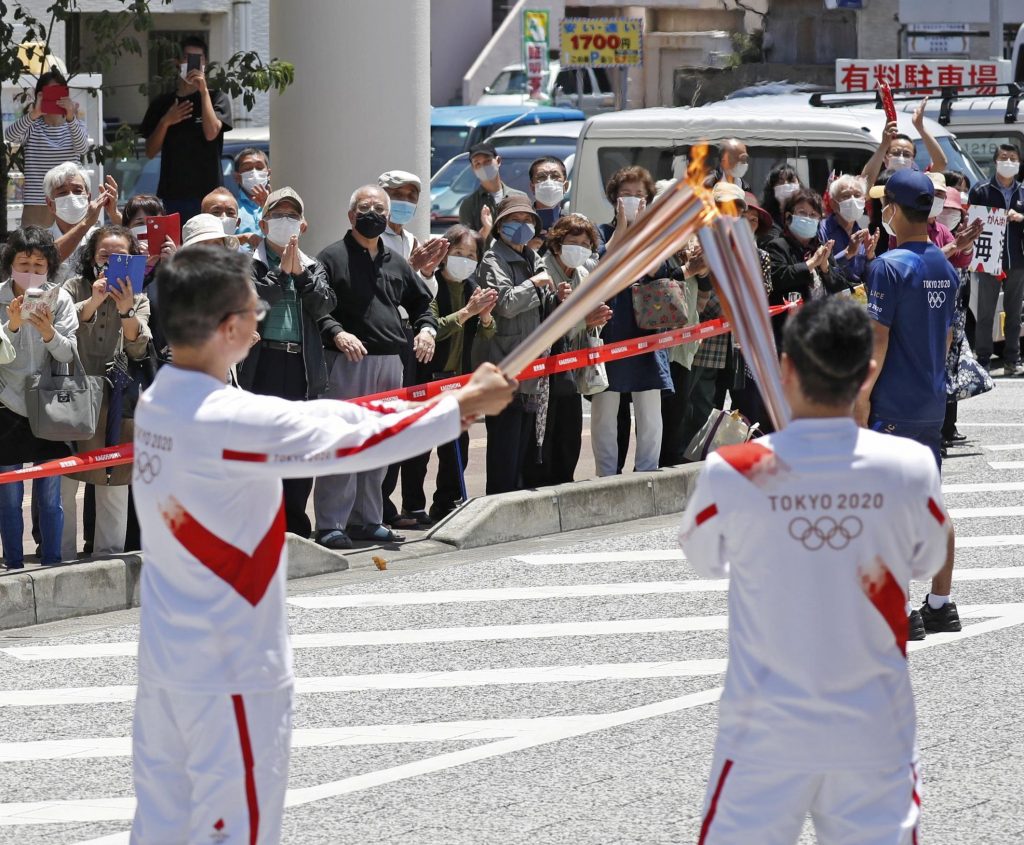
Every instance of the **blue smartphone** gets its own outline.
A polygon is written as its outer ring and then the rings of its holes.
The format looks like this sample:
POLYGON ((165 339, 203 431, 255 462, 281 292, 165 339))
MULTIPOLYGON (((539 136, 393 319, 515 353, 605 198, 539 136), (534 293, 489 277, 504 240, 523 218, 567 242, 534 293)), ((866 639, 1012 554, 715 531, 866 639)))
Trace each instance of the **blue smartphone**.
POLYGON ((109 255, 106 275, 107 285, 107 291, 117 292, 116 280, 125 279, 130 279, 133 292, 137 293, 141 292, 143 288, 147 257, 143 255, 116 254, 109 255))

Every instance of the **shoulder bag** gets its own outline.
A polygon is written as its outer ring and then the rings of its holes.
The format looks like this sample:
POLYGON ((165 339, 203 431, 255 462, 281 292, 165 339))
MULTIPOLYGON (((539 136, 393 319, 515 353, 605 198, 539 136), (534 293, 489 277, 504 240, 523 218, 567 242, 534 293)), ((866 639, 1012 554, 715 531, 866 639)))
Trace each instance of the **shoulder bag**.
MULTIPOLYGON (((609 389, 609 383, 605 364, 600 362, 586 365, 573 371, 577 390, 582 396, 591 396, 609 389)), ((579 344, 581 351, 588 351, 603 347, 603 341, 596 330, 586 330, 579 344)))
POLYGON ((631 290, 635 318, 639 329, 654 331, 666 331, 684 327, 687 322, 687 312, 684 292, 680 283, 672 279, 665 278, 633 284, 631 290))
POLYGON ((725 411, 713 408, 707 420, 701 429, 693 438, 689 444, 684 455, 688 461, 703 461, 712 452, 723 446, 741 444, 754 438, 758 433, 759 424, 752 425, 739 411, 725 411))
POLYGON ((27 415, 31 431, 39 439, 55 441, 71 441, 86 440, 96 434, 104 392, 104 377, 86 375, 77 347, 73 347, 74 359, 72 372, 68 375, 55 375, 53 372, 55 361, 48 352, 41 371, 26 377, 25 388, 27 415))

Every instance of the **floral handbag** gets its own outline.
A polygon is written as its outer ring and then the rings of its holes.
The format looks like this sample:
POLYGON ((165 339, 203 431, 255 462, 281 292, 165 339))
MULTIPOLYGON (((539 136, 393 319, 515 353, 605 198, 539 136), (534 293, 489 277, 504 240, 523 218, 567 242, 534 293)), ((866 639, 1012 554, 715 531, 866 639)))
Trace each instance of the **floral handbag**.
POLYGON ((672 279, 666 278, 632 284, 631 291, 635 318, 639 329, 654 331, 666 331, 684 327, 687 322, 687 312, 684 292, 680 283, 672 279))

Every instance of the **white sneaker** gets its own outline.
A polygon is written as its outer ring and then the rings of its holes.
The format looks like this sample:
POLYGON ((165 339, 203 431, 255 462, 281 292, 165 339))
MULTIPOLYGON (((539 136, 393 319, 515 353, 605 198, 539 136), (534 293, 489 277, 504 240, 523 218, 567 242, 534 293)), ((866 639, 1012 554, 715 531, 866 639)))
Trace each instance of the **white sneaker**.
POLYGON ((1015 365, 1005 365, 1001 374, 1005 377, 1014 377, 1024 375, 1024 365, 1019 364, 1015 365))

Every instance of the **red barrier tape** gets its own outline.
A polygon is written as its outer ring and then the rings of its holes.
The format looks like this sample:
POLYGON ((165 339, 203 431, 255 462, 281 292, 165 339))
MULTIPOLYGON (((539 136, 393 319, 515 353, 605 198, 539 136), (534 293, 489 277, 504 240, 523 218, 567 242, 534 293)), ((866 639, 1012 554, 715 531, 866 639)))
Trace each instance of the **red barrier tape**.
MULTIPOLYGON (((635 338, 618 343, 537 359, 518 376, 520 381, 532 379, 581 368, 585 366, 617 360, 728 333, 732 330, 729 322, 721 318, 670 331, 635 338)), ((127 443, 1 473, 0 484, 68 474, 95 468, 127 464, 133 462, 133 444, 127 443)), ((347 400, 360 404, 401 401, 421 401, 464 385, 471 376, 465 375, 347 400)), ((770 307, 769 313, 773 316, 794 308, 796 304, 788 303, 770 307)))

